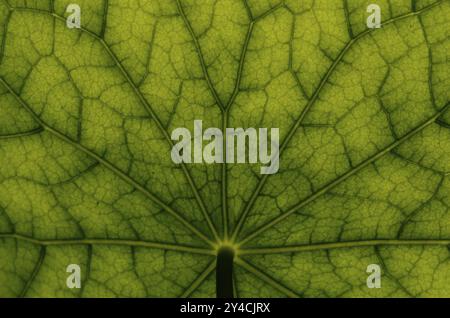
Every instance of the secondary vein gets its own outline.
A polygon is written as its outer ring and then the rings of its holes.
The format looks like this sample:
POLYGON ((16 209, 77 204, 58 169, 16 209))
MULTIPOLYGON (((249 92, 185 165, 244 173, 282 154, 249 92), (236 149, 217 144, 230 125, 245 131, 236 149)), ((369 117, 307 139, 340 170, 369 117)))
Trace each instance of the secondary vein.
POLYGON ((237 258, 236 258, 235 262, 237 264, 263 281, 273 288, 279 291, 289 297, 294 298, 299 298, 300 296, 290 289, 277 281, 270 276, 259 269, 253 265, 241 259, 237 258))
POLYGON ((77 245, 115 245, 122 246, 141 247, 175 251, 215 256, 216 252, 214 250, 183 245, 143 241, 128 240, 122 239, 71 239, 63 240, 65 239, 43 240, 37 239, 17 234, 0 234, 0 239, 14 239, 27 242, 38 245, 45 246, 54 246, 77 245))
POLYGON ((188 298, 209 276, 215 269, 216 267, 216 262, 214 259, 207 267, 188 287, 183 293, 180 297, 181 298, 188 298))
POLYGON ((325 250, 347 248, 379 246, 412 246, 416 245, 425 246, 445 246, 450 245, 450 239, 437 240, 408 240, 386 239, 382 239, 378 240, 353 241, 329 243, 321 243, 306 245, 289 246, 281 247, 253 248, 239 250, 239 255, 275 254, 290 253, 304 252, 325 250))
POLYGON ((38 260, 32 272, 30 277, 26 283, 19 297, 22 298, 26 297, 26 295, 35 279, 41 268, 46 254, 46 248, 45 246, 41 246, 38 260))

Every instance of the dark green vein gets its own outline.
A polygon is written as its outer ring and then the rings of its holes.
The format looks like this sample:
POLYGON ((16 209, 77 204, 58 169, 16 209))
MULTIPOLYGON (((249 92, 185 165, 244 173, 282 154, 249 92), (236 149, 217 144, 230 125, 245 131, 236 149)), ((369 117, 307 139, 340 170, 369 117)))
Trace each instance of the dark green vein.
POLYGON ((32 272, 30 277, 26 283, 19 297, 22 298, 26 297, 26 295, 35 279, 41 268, 46 254, 46 248, 45 246, 41 246, 38 260, 32 272))
MULTIPOLYGON (((432 104, 434 108, 437 108, 437 104, 434 93, 433 84, 433 54, 431 49, 431 45, 422 20, 422 18, 419 14, 418 19, 423 35, 424 39, 427 44, 428 50, 428 57, 429 61, 428 70, 428 80, 429 92, 432 104)), ((415 1, 414 3, 414 8, 415 6, 415 1)))
MULTIPOLYGON (((436 187, 431 195, 426 201, 421 204, 410 213, 407 216, 401 223, 399 228, 397 232, 397 238, 400 239, 403 235, 405 229, 408 224, 410 224, 411 220, 415 217, 422 211, 423 211, 425 207, 431 205, 431 202, 437 197, 442 186, 445 180, 445 176, 441 176, 441 178, 436 187)), ((399 158, 403 158, 400 155, 399 158)))
POLYGON ((107 26, 107 21, 109 6, 109 0, 104 0, 104 5, 103 3, 104 8, 102 20, 102 24, 101 28, 100 37, 103 38, 105 37, 107 26))
POLYGON ((240 87, 244 65, 245 59, 248 49, 249 44, 253 31, 255 21, 254 20, 249 23, 249 24, 241 54, 237 73, 236 82, 233 92, 228 103, 227 104, 226 109, 228 110, 234 102, 238 94, 240 87))
POLYGON ((241 53, 239 63, 236 79, 236 83, 233 91, 229 101, 226 107, 227 111, 231 107, 235 100, 239 92, 244 66, 246 56, 248 49, 249 44, 252 36, 255 24, 260 20, 282 7, 282 2, 278 4, 266 12, 257 17, 252 19, 249 23, 246 35, 241 53))
POLYGON ((255 23, 260 20, 264 19, 264 18, 278 10, 279 8, 284 7, 285 7, 284 2, 285 1, 281 1, 269 9, 265 12, 261 14, 258 16, 254 17, 253 22, 255 22, 255 23))
POLYGON ((442 127, 443 128, 450 129, 450 124, 443 121, 444 120, 439 119, 437 121, 436 119, 436 124, 442 127))
POLYGON ((83 297, 83 294, 86 286, 89 280, 91 274, 92 260, 92 245, 88 245, 87 248, 87 259, 85 273, 84 277, 84 281, 81 286, 80 293, 79 292, 80 297, 83 297))
POLYGON ((11 16, 11 12, 8 12, 4 22, 3 29, 2 41, 0 45, 0 64, 2 63, 4 56, 6 42, 8 31, 8 26, 11 16))
POLYGON ((388 277, 390 279, 396 284, 397 284, 400 289, 411 298, 414 298, 415 296, 409 292, 397 278, 391 274, 386 264, 385 263, 378 246, 374 246, 374 252, 377 258, 380 265, 384 272, 384 275, 388 277))
POLYGON ((213 84, 208 71, 207 66, 204 60, 203 56, 199 42, 191 25, 188 19, 180 2, 180 0, 176 0, 177 5, 179 13, 185 25, 189 32, 195 47, 201 66, 203 72, 209 88, 215 100, 222 112, 225 108, 213 84))
POLYGON ((350 14, 348 6, 348 0, 343 0, 344 10, 346 23, 348 32, 350 39, 354 38, 354 35, 351 24, 350 14))
POLYGON ((0 135, 0 139, 10 139, 23 137, 35 135, 40 133, 44 131, 45 130, 41 127, 38 127, 38 128, 25 132, 18 133, 6 135, 0 135))

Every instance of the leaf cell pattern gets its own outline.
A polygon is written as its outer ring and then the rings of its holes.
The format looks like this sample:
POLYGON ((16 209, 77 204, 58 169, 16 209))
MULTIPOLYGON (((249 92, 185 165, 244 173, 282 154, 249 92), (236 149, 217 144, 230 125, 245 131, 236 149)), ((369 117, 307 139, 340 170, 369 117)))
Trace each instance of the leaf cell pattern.
POLYGON ((382 9, 382 29, 366 29, 367 0, 76 0, 82 10, 82 29, 66 28, 68 0, 0 0, 0 297, 216 297, 217 253, 224 247, 234 250, 232 283, 234 297, 450 297, 450 0, 376 1, 382 9), (280 173, 260 176, 258 164, 173 164, 170 158, 172 129, 192 126, 195 119, 202 119, 204 127, 280 127, 280 173), (366 266, 375 263, 382 267, 382 289, 366 288, 366 266), (82 267, 82 289, 66 288, 67 265, 78 264, 82 267))

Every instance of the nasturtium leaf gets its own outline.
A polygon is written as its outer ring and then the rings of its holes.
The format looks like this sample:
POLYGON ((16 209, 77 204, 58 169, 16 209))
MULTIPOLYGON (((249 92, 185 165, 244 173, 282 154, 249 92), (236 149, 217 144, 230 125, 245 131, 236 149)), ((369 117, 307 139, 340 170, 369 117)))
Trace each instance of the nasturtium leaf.
POLYGON ((382 28, 367 29, 369 0, 286 0, 76 0, 81 9, 81 29, 67 27, 67 8, 73 0, 0 0, 0 258, 0 297, 214 297, 218 295, 247 297, 450 297, 450 0, 378 0, 382 15, 382 28), (170 155, 174 144, 170 132, 179 127, 193 128, 194 120, 203 120, 203 127, 280 128, 280 170, 274 175, 261 175, 259 164, 174 164, 170 155), (368 288, 368 265, 377 263, 381 269, 381 288, 368 288), (67 287, 68 265, 77 264, 81 270, 81 288, 67 287))

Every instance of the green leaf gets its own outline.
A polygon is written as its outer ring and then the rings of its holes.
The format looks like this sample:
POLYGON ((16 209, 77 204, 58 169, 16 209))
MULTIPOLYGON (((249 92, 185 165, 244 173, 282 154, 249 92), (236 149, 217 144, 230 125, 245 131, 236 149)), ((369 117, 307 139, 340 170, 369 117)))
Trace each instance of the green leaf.
POLYGON ((0 215, 0 297, 214 297, 222 294, 246 297, 450 297, 450 0, 377 1, 382 11, 382 29, 366 28, 368 0, 289 1, 269 0, 160 0, 154 1, 80 0, 82 29, 69 29, 66 24, 68 0, 1 0, 0 5, 0 215), (280 171, 273 175, 260 175, 258 164, 174 164, 171 159, 171 132, 178 127, 191 128, 194 120, 203 119, 203 127, 280 127, 280 171), (66 267, 77 263, 81 269, 81 288, 68 289, 66 267), (381 266, 381 288, 367 288, 368 264, 381 266))

